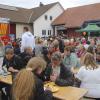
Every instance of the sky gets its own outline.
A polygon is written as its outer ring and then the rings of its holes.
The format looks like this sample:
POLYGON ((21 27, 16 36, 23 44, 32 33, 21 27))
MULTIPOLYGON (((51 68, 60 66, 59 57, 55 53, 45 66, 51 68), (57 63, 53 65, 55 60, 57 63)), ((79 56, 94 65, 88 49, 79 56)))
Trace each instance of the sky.
POLYGON ((55 2, 60 2, 62 6, 66 9, 67 8, 78 6, 90 4, 96 3, 100 3, 100 0, 0 0, 0 4, 4 4, 12 6, 20 7, 27 8, 33 8, 39 6, 39 3, 42 2, 43 4, 47 4, 55 2))

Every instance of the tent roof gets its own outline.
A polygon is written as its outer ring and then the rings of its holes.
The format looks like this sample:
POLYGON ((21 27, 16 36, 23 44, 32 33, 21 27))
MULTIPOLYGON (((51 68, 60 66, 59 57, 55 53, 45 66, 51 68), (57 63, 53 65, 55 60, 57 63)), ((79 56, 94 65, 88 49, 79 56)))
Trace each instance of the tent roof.
POLYGON ((100 26, 99 28, 96 24, 92 23, 89 23, 86 27, 79 30, 75 30, 78 32, 100 32, 100 26))

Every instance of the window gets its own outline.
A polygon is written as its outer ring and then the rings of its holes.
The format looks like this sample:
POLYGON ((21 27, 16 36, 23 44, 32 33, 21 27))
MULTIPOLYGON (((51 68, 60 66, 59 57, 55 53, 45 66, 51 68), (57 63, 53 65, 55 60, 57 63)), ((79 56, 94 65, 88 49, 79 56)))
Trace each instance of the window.
POLYGON ((49 29, 48 31, 48 36, 49 34, 49 29))
POLYGON ((45 15, 45 20, 47 20, 47 15, 45 15))
POLYGON ((51 29, 50 31, 50 36, 51 34, 51 29))
POLYGON ((42 35, 46 35, 46 30, 42 30, 42 35))
POLYGON ((51 21, 53 19, 51 15, 50 18, 51 21))
POLYGON ((48 30, 48 35, 51 35, 51 30, 48 30))

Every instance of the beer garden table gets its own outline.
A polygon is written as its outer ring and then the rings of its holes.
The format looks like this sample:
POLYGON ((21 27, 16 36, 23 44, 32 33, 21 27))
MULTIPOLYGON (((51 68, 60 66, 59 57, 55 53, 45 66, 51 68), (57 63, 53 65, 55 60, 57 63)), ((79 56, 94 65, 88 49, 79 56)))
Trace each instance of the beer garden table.
MULTIPOLYGON (((69 86, 64 87, 56 86, 60 89, 58 91, 53 93, 53 97, 58 99, 61 100, 81 100, 79 99, 83 98, 83 96, 87 93, 87 89, 80 88, 69 86)), ((7 84, 12 85, 12 75, 10 75, 4 76, 0 75, 0 82, 6 83, 7 84)), ((54 84, 55 85, 53 82, 48 83, 50 84, 54 84)))
POLYGON ((7 84, 12 85, 12 75, 10 74, 6 76, 0 75, 0 82, 6 83, 7 84))
MULTIPOLYGON (((84 95, 89 91, 86 89, 80 88, 69 86, 64 87, 56 86, 60 89, 58 91, 53 93, 53 97, 58 99, 61 100, 79 100, 84 97, 84 95)), ((52 82, 50 82, 49 85, 51 84, 56 85, 52 82)), ((47 84, 48 84, 48 83, 47 82, 47 84)))

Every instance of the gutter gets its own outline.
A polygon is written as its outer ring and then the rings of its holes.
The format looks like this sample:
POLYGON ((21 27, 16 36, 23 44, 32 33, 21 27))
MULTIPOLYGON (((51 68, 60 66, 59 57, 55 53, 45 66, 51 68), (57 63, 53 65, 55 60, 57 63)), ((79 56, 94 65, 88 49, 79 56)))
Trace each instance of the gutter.
POLYGON ((29 24, 30 22, 30 20, 33 14, 33 11, 32 11, 29 17, 28 22, 29 24))

